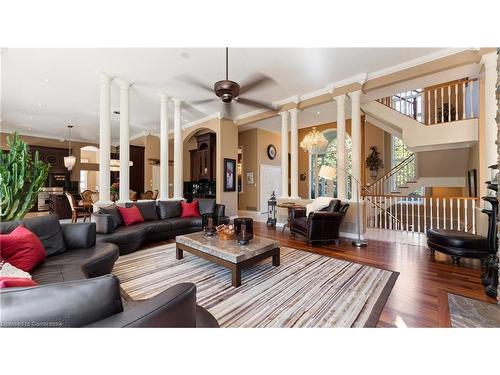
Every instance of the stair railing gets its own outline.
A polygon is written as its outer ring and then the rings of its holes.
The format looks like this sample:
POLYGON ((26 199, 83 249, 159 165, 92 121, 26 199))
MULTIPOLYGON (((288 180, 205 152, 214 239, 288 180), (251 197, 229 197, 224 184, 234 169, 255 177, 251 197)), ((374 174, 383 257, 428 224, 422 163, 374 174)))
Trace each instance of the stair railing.
POLYGON ((371 194, 377 194, 381 195, 391 193, 394 188, 398 188, 406 183, 415 179, 415 174, 416 170, 415 165, 415 156, 413 153, 374 182, 366 187, 371 194))
POLYGON ((424 233, 429 229, 448 229, 466 232, 476 233, 476 212, 480 198, 468 197, 401 196, 391 195, 373 195, 363 195, 366 205, 366 226, 372 228, 424 233))
POLYGON ((463 79, 429 87, 402 92, 386 97, 377 99, 378 102, 387 106, 409 117, 426 125, 433 125, 462 120, 470 119, 478 117, 479 93, 479 83, 477 79, 463 79))

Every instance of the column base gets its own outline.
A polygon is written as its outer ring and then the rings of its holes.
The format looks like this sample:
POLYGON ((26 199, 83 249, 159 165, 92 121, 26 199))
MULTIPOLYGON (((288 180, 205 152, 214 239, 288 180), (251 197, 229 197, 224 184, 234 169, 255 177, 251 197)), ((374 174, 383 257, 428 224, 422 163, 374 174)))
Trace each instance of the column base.
POLYGON ((173 197, 171 198, 167 199, 169 200, 185 200, 185 198, 183 197, 173 197))
POLYGON ((99 200, 99 201, 95 203, 95 205, 100 207, 107 206, 114 204, 114 202, 110 200, 99 200))

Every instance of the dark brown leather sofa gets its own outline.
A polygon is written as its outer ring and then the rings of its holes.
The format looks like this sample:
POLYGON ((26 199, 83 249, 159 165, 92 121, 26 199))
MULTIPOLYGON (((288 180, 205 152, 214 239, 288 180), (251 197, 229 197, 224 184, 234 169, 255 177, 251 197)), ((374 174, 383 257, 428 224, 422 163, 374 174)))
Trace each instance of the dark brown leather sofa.
MULTIPOLYGON (((92 221, 97 222, 97 243, 106 242, 115 244, 119 247, 120 255, 128 254, 135 251, 145 244, 151 242, 155 242, 175 238, 175 236, 190 233, 197 232, 202 230, 202 217, 188 217, 184 218, 180 217, 181 213, 181 206, 180 201, 159 201, 141 202, 135 203, 141 212, 145 222, 126 226, 121 222, 121 217, 116 207, 101 208, 99 212, 92 215, 92 221)), ((220 204, 216 204, 214 199, 199 199, 199 206, 200 214, 210 213, 215 215, 216 224, 229 224, 229 217, 225 216, 225 206, 220 204)))
POLYGON ((343 203, 339 200, 333 199, 327 207, 317 212, 312 212, 306 217, 306 208, 299 208, 292 210, 291 216, 290 231, 292 235, 299 234, 307 238, 308 242, 312 245, 331 242, 339 243, 339 232, 341 223, 349 207, 349 203, 343 203))

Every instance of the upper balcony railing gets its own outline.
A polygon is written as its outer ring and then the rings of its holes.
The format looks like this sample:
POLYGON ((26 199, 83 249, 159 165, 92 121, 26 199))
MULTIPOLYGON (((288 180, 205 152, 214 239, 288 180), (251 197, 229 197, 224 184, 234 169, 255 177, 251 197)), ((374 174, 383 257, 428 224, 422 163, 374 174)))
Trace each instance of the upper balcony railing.
POLYGON ((402 92, 391 96, 378 99, 377 101, 393 109, 426 125, 432 125, 467 119, 477 118, 479 111, 479 83, 477 79, 465 79, 425 88, 402 92))

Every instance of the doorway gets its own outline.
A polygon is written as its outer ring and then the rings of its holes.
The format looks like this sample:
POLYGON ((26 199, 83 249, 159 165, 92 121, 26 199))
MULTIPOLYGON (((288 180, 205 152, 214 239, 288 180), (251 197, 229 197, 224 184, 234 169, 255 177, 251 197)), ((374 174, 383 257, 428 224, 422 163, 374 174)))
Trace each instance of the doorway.
POLYGON ((281 179, 282 175, 280 166, 269 165, 261 164, 260 167, 260 213, 267 213, 268 207, 268 201, 271 197, 273 190, 277 198, 281 196, 282 187, 282 183, 281 179))

